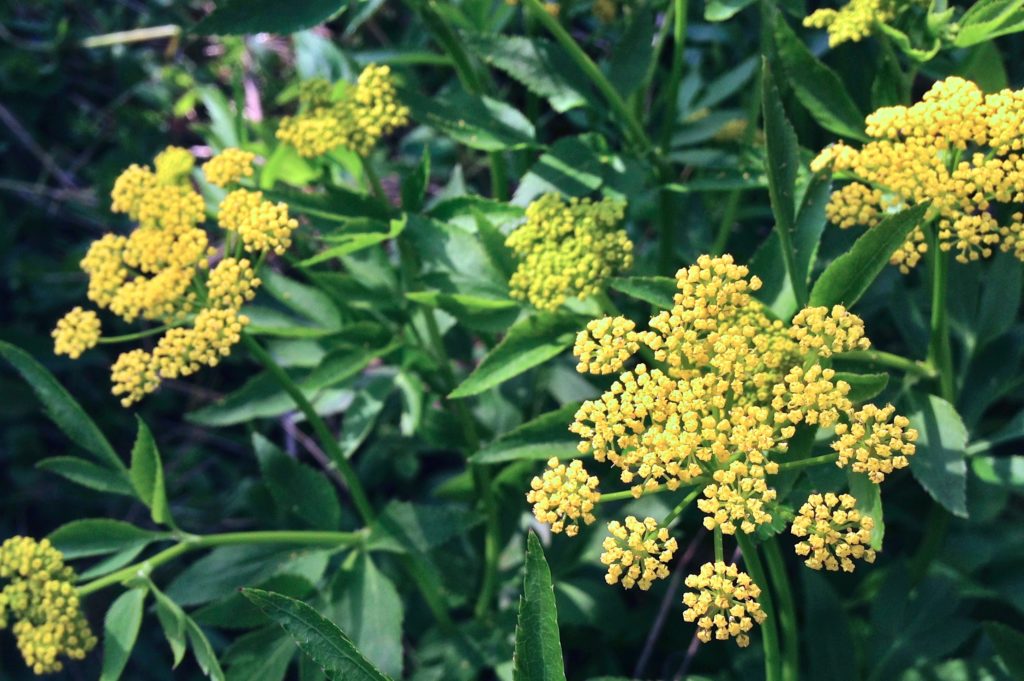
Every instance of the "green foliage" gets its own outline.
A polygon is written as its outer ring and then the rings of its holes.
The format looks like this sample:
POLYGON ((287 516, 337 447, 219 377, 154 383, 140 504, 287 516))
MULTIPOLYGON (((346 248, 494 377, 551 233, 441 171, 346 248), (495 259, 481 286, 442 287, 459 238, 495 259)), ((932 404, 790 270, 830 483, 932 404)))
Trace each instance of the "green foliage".
POLYGON ((564 681, 565 676, 554 595, 550 571, 538 538, 533 532, 527 534, 526 570, 516 629, 515 657, 513 663, 513 678, 517 681, 564 681))

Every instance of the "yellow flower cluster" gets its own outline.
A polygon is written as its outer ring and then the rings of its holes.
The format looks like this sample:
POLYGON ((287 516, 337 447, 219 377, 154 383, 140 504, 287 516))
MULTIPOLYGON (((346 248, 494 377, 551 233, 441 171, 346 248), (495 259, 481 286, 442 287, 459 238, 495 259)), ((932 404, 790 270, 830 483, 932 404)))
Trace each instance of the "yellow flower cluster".
POLYGON ((288 205, 264 200, 262 192, 238 189, 229 193, 221 203, 218 215, 218 224, 226 230, 237 233, 242 240, 244 249, 250 253, 273 251, 280 256, 291 246, 291 234, 298 226, 297 220, 289 217, 288 205))
POLYGON ((578 358, 577 371, 581 373, 608 374, 619 370, 627 360, 639 350, 639 336, 635 330, 635 323, 624 316, 599 318, 589 322, 585 330, 580 331, 577 335, 573 351, 574 355, 578 358))
POLYGON ((73 570, 64 564, 62 555, 47 540, 37 541, 31 538, 18 536, 7 539, 0 547, 0 581, 7 582, 0 591, 0 630, 10 625, 26 665, 37 675, 58 672, 64 668, 62 658, 81 660, 98 643, 81 611, 78 597, 73 585, 76 578, 73 570))
POLYGON ((697 502, 699 509, 705 513, 704 527, 712 531, 719 527, 722 533, 731 535, 737 532, 737 522, 741 531, 746 534, 754 533, 758 525, 772 523, 772 515, 764 508, 777 497, 776 491, 768 487, 765 478, 765 472, 778 473, 778 465, 772 461, 765 466, 760 464, 749 465, 742 461, 733 461, 728 468, 715 471, 713 475, 714 483, 707 485, 703 491, 705 498, 697 502))
POLYGON ((871 535, 874 524, 872 518, 862 514, 855 507, 856 499, 848 494, 827 493, 823 495, 812 493, 801 507, 791 526, 792 535, 805 539, 797 543, 795 549, 797 555, 806 556, 805 564, 812 569, 853 572, 855 568, 854 559, 860 559, 872 564, 876 556, 875 551, 870 548, 871 535))
POLYGON ((772 401, 776 422, 798 424, 803 422, 824 427, 832 427, 841 416, 852 412, 854 406, 847 396, 851 386, 843 380, 834 380, 835 370, 815 364, 805 371, 801 366, 793 366, 780 383, 776 384, 773 389, 774 396, 772 401))
MULTIPOLYGON (((866 117, 866 133, 873 139, 858 150, 841 142, 824 149, 812 163, 812 171, 829 167, 852 183, 834 192, 826 210, 829 220, 842 228, 858 225, 874 227, 888 212, 921 203, 929 203, 928 221, 935 221, 935 232, 940 250, 954 252, 959 263, 990 257, 997 248, 1024 260, 1024 214, 1014 207, 1024 201, 1024 90, 1004 90, 986 96, 975 83, 953 76, 934 84, 918 103, 911 106, 884 107, 866 117)), ((916 228, 890 261, 905 273, 916 266, 928 248, 924 225, 916 228)))
POLYGON ((253 164, 255 157, 254 153, 235 148, 227 148, 206 162, 202 168, 206 180, 215 186, 223 188, 235 183, 244 178, 252 177, 254 173, 253 164))
POLYGON ((837 464, 841 467, 849 466, 852 471, 865 474, 876 484, 881 483, 886 475, 909 465, 908 457, 914 454, 918 432, 909 426, 909 419, 895 413, 895 409, 891 404, 879 409, 875 404, 867 404, 851 415, 850 423, 838 423, 834 431, 838 437, 832 444, 832 449, 839 453, 837 464))
POLYGON ((101 334, 101 324, 97 314, 91 310, 83 310, 81 306, 76 306, 57 322, 56 327, 51 334, 54 339, 54 354, 59 355, 67 355, 72 359, 77 359, 84 352, 97 344, 101 334))
MULTIPOLYGON (((172 326, 157 342, 152 352, 136 348, 120 355, 111 368, 112 391, 126 408, 158 388, 161 381, 190 375, 203 366, 216 366, 241 339, 241 332, 249 320, 239 309, 253 298, 260 281, 250 260, 226 256, 210 271, 209 258, 216 252, 210 245, 208 233, 199 226, 205 219, 205 203, 188 179, 195 163, 189 151, 171 146, 154 159, 154 168, 132 165, 116 180, 112 195, 112 211, 125 213, 139 224, 128 236, 108 234, 92 243, 80 265, 89 278, 88 297, 101 309, 107 309, 129 323, 140 318, 172 326)), ((298 224, 284 204, 265 201, 261 193, 240 189, 229 193, 219 206, 219 224, 239 236, 237 244, 252 254, 284 253, 298 224)), ((100 325, 95 313, 77 308, 60 321, 53 333, 56 353, 77 357, 100 340, 100 325)), ((252 174, 252 153, 230 148, 203 166, 211 183, 223 185, 252 174)))
POLYGON ((301 156, 312 157, 323 155, 338 147, 343 147, 366 157, 382 137, 407 124, 410 110, 399 102, 390 67, 371 64, 364 68, 355 83, 345 88, 343 96, 336 100, 332 99, 332 86, 324 80, 315 81, 302 89, 300 99, 304 111, 282 119, 276 135, 279 140, 295 147, 301 156))
POLYGON ((871 35, 877 23, 888 23, 896 17, 897 0, 851 0, 840 9, 824 8, 818 9, 803 19, 803 25, 808 28, 827 29, 830 48, 848 42, 857 42, 871 35))
POLYGON ((683 603, 686 607, 683 616, 686 622, 697 622, 697 637, 703 642, 709 642, 714 638, 720 640, 735 639, 738 646, 745 647, 749 645, 749 633, 755 625, 764 622, 766 615, 758 601, 761 591, 748 574, 739 570, 736 565, 719 562, 703 564, 699 573, 687 576, 685 584, 690 590, 683 595, 683 603))
POLYGON ((633 516, 626 516, 624 524, 614 521, 608 524, 609 535, 602 544, 601 563, 608 566, 606 581, 610 586, 620 582, 625 589, 630 589, 635 585, 646 592, 655 580, 667 577, 669 573, 668 565, 678 548, 677 540, 669 536, 668 529, 660 526, 655 519, 648 517, 641 521, 633 516))
POLYGON ((543 475, 532 479, 531 488, 527 495, 527 502, 533 504, 533 512, 539 522, 549 524, 553 533, 565 532, 570 537, 578 535, 580 520, 589 525, 595 521, 593 510, 601 495, 597 490, 598 480, 584 469, 582 461, 574 460, 567 466, 559 462, 558 458, 551 458, 543 475))
POLYGON ((801 353, 812 353, 821 358, 830 358, 833 354, 856 350, 867 350, 870 346, 870 341, 865 335, 864 325, 860 317, 850 312, 842 305, 835 305, 830 309, 824 306, 804 308, 794 317, 789 331, 790 337, 797 341, 801 353))
POLYGON ((625 206, 623 202, 609 198, 598 201, 575 198, 565 201, 559 194, 549 193, 530 203, 526 210, 526 222, 510 235, 506 242, 520 261, 509 282, 512 298, 527 300, 541 310, 556 310, 570 295, 582 299, 599 292, 606 279, 633 266, 633 246, 624 229, 617 227, 624 217, 625 206))

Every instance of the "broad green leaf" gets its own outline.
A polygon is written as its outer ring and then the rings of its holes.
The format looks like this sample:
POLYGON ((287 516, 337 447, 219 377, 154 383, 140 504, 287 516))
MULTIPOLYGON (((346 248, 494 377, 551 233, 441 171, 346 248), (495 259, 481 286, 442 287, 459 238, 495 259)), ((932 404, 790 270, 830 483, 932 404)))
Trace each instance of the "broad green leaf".
POLYGON ((339 445, 346 458, 351 457, 367 438, 372 430, 385 406, 388 397, 395 387, 395 377, 389 374, 372 378, 356 395, 345 414, 339 438, 339 445))
POLYGON ((340 329, 342 323, 340 313, 330 297, 317 288, 297 282, 271 270, 266 270, 261 276, 263 289, 288 308, 324 328, 335 330, 340 329))
POLYGON ((1004 35, 1024 30, 1024 0, 978 0, 959 20, 959 30, 953 43, 957 47, 968 47, 1004 35))
POLYGON ((612 278, 607 282, 610 287, 632 297, 646 302, 659 309, 671 309, 673 305, 673 298, 678 291, 675 279, 661 276, 633 276, 612 278))
POLYGON ((369 555, 360 552, 352 566, 337 573, 331 587, 332 606, 331 610, 332 618, 349 636, 366 658, 382 672, 394 678, 401 678, 403 667, 402 630, 404 615, 403 602, 391 580, 375 566, 369 555))
POLYGON ((643 82, 654 52, 656 20, 653 11, 647 6, 641 5, 629 13, 629 23, 622 35, 616 42, 609 60, 607 71, 608 79, 623 97, 631 96, 643 82))
POLYGON ((341 233, 332 234, 329 240, 330 246, 313 256, 298 263, 298 267, 307 267, 364 249, 395 238, 403 231, 407 223, 406 218, 390 220, 388 231, 380 231, 341 233))
POLYGON ((774 11, 774 35, 776 52, 784 70, 787 82, 800 102, 820 125, 834 133, 849 138, 864 141, 868 139, 864 131, 864 116, 848 93, 842 81, 833 71, 814 56, 790 27, 782 12, 774 11))
MULTIPOLYGON (((267 624, 267 619, 261 610, 238 592, 234 592, 205 605, 193 611, 192 616, 198 624, 218 629, 239 630, 247 630, 267 624)), ((287 573, 272 576, 264 580, 247 585, 301 600, 311 597, 319 591, 318 587, 305 576, 287 573)))
POLYGON ((409 300, 429 307, 442 309, 453 316, 468 328, 492 333, 505 331, 513 323, 520 313, 520 304, 507 298, 494 298, 468 294, 453 293, 449 294, 438 291, 414 291, 405 294, 409 300))
POLYGON ((473 35, 463 33, 462 37, 468 47, 478 54, 483 61, 500 70, 537 95, 546 98, 555 111, 562 113, 586 104, 588 100, 587 80, 564 52, 551 42, 540 37, 509 36, 497 34, 489 35, 473 35))
POLYGON ((44 407, 46 414, 73 442, 92 454, 103 464, 114 468, 117 472, 111 474, 125 477, 126 467, 101 431, 78 403, 56 379, 49 371, 23 350, 7 342, 0 341, 0 353, 29 385, 44 407))
POLYGON ((336 330, 315 325, 307 320, 296 317, 275 308, 258 305, 247 305, 241 311, 250 318, 250 323, 245 330, 246 334, 289 339, 317 339, 335 334, 336 330))
POLYGON ((776 223, 775 227, 785 238, 779 237, 780 248, 784 248, 787 241, 792 245, 796 214, 795 201, 796 179, 799 160, 796 134, 788 119, 768 61, 762 61, 762 103, 766 145, 765 168, 768 179, 770 204, 776 223))
POLYGON ((830 264, 815 283, 810 295, 810 306, 829 306, 840 304, 850 307, 859 299, 888 263, 891 255, 906 239, 911 232, 922 223, 928 205, 919 205, 889 216, 862 234, 847 253, 843 254, 830 264))
POLYGON ((422 210, 429 187, 431 170, 431 163, 429 147, 425 146, 423 150, 419 164, 410 172, 403 175, 401 185, 401 204, 404 211, 411 212, 418 212, 422 210))
POLYGON ((1018 493, 1024 493, 1024 455, 1012 455, 1008 456, 972 456, 970 460, 972 470, 977 477, 984 482, 1013 490, 1018 493))
POLYGON ((70 522, 53 531, 49 537, 54 546, 69 559, 113 553, 146 546, 154 541, 169 538, 170 533, 149 531, 121 521, 109 519, 84 519, 70 522))
POLYGON ((173 668, 177 668, 184 656, 187 647, 186 634, 186 627, 187 617, 181 607, 167 597, 164 593, 151 583, 150 590, 154 597, 157 617, 172 652, 173 668))
POLYGON ((324 530, 337 530, 341 521, 341 507, 331 482, 324 474, 287 456, 275 445, 259 434, 254 434, 252 440, 264 481, 277 505, 288 513, 295 515, 311 527, 324 530))
POLYGON ((329 678, 341 681, 388 681, 388 677, 373 666, 340 629, 305 603, 269 592, 256 589, 243 589, 242 593, 288 632, 301 650, 323 669, 329 678))
POLYGON ((561 459, 571 458, 579 455, 578 445, 579 438, 570 433, 568 428, 580 404, 568 404, 556 410, 537 417, 503 434, 494 441, 470 457, 470 462, 477 464, 491 464, 517 460, 545 460, 553 457, 561 459))
POLYGON ((206 635, 195 621, 186 616, 186 632, 195 659, 202 672, 209 678, 215 681, 224 681, 225 677, 215 653, 206 635))
POLYGON ((412 118, 422 124, 430 126, 453 140, 470 148, 485 151, 500 151, 536 147, 534 126, 522 113, 505 103, 486 97, 477 97, 461 90, 451 91, 436 97, 427 97, 411 89, 403 89, 400 96, 402 101, 410 108, 412 118))
POLYGON ((728 20, 747 7, 754 4, 755 0, 708 0, 705 6, 704 13, 704 19, 709 22, 723 22, 728 20))
POLYGON ((348 7, 348 0, 305 0, 296 4, 283 3, 273 0, 219 0, 215 9, 194 27, 195 32, 208 35, 237 35, 261 33, 290 34, 324 23, 348 7))
MULTIPOLYGON (((346 225, 361 219, 373 219, 387 221, 398 216, 398 210, 369 195, 337 186, 329 186, 316 193, 309 193, 298 189, 288 188, 280 188, 264 191, 265 198, 274 201, 285 202, 292 214, 301 214, 325 223, 323 227, 328 228, 330 223, 346 225)), ((330 234, 330 229, 325 230, 330 234)))
POLYGON ((908 415, 912 426, 919 431, 915 455, 910 458, 911 469, 915 477, 934 499, 953 514, 962 517, 967 517, 966 492, 966 446, 968 434, 955 407, 938 396, 917 394, 912 398, 913 413, 908 415))
POLYGON ((847 471, 847 476, 850 495, 856 499, 856 507, 863 514, 872 518, 874 524, 871 534, 870 547, 878 552, 882 549, 885 532, 885 527, 880 485, 874 483, 864 474, 847 471))
POLYGON ((841 380, 847 382, 851 387, 848 397, 854 404, 859 404, 867 401, 880 394, 888 384, 889 378, 888 373, 877 373, 863 374, 848 372, 836 372, 834 378, 835 382, 841 380))
POLYGON ((461 505, 447 504, 417 504, 395 501, 390 503, 371 525, 367 546, 367 550, 379 550, 400 553, 412 550, 421 553, 426 553, 468 530, 481 521, 479 515, 461 505))
POLYGON ((156 524, 167 524, 172 520, 166 494, 162 461, 157 446, 150 430, 141 417, 137 417, 138 431, 132 454, 130 477, 137 496, 150 510, 152 519, 156 524))
POLYGON ((135 588, 125 592, 115 600, 108 610, 104 620, 103 651, 103 660, 100 681, 117 681, 122 675, 136 641, 141 624, 144 603, 147 592, 146 588, 135 588))
POLYGON ((455 223, 467 228, 476 227, 480 217, 494 224, 503 224, 522 220, 524 216, 524 211, 522 207, 475 195, 467 195, 445 198, 430 206, 426 212, 428 216, 438 221, 455 223))
POLYGON ((110 573, 123 567, 135 561, 145 548, 143 545, 130 545, 129 547, 111 554, 107 557, 93 564, 79 574, 79 580, 85 582, 110 573))
POLYGON ((368 349, 361 347, 342 347, 329 353, 313 371, 304 379, 299 384, 303 390, 322 390, 339 384, 359 374, 376 358, 394 351, 401 343, 401 339, 396 339, 393 343, 372 349, 368 349))
POLYGON ((525 206, 543 193, 555 191, 568 196, 589 196, 598 190, 609 196, 631 197, 644 191, 649 171, 640 164, 612 149, 604 137, 596 133, 587 133, 577 136, 560 138, 547 149, 522 178, 511 202, 517 206, 525 206))
POLYGON ((987 622, 984 626, 985 632, 991 640, 1004 664, 1014 678, 1024 678, 1024 633, 999 622, 987 622))
POLYGON ((133 489, 124 475, 120 472, 97 464, 86 459, 72 456, 59 456, 41 460, 36 464, 36 468, 57 474, 75 483, 97 491, 130 496, 134 495, 133 489))
POLYGON ((539 540, 534 532, 530 531, 527 538, 526 563, 523 592, 520 598, 513 664, 513 681, 565 681, 565 677, 554 593, 549 569, 539 540))
POLYGON ((503 340, 488 353, 477 367, 451 394, 451 398, 462 398, 478 394, 496 386, 560 354, 573 343, 581 324, 573 317, 554 314, 541 314, 522 320, 513 326, 503 340))
MULTIPOLYGON (((297 651, 293 640, 277 625, 272 623, 262 628, 253 630, 234 639, 221 655, 221 660, 226 669, 227 681, 284 681, 297 651)), ((255 609, 248 601, 241 597, 245 603, 255 609)), ((260 610, 260 617, 266 620, 260 610)))
POLYGON ((843 606, 843 602, 828 578, 818 571, 800 568, 799 572, 803 586, 804 599, 803 603, 804 627, 801 633, 801 639, 808 650, 815 653, 807 655, 807 679, 828 679, 832 681, 858 681, 856 650, 849 619, 843 606))
POLYGON ((305 186, 313 182, 318 178, 320 171, 312 165, 311 159, 306 159, 300 156, 295 148, 289 144, 282 143, 277 145, 274 151, 270 154, 259 175, 260 189, 265 191, 273 188, 278 181, 300 187, 305 186))
POLYGON ((712 109, 740 91, 751 79, 757 72, 761 61, 753 55, 714 79, 705 86, 699 98, 692 105, 692 110, 712 109))

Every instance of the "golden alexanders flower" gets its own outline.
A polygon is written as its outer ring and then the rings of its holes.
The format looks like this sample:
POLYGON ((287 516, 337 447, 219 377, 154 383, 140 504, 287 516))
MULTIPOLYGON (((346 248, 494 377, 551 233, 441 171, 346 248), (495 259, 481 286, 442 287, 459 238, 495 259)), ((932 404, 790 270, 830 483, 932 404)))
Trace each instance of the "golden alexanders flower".
POLYGON ((655 519, 648 517, 641 521, 633 516, 626 516, 624 523, 613 521, 608 524, 609 535, 602 544, 601 562, 608 567, 606 582, 610 585, 620 583, 626 590, 636 586, 645 591, 649 589, 655 580, 667 577, 669 573, 668 565, 678 548, 677 540, 669 536, 668 529, 660 526, 655 519))
POLYGON ((84 352, 97 344, 101 334, 101 324, 97 314, 91 310, 84 310, 81 306, 76 306, 57 322, 56 327, 51 334, 54 339, 54 354, 59 355, 67 355, 72 359, 77 359, 84 352))
POLYGON ((203 173, 206 180, 215 186, 223 188, 235 183, 244 178, 251 178, 254 174, 253 163, 255 159, 254 153, 235 148, 227 148, 206 162, 202 167, 203 173))
POLYGON ((874 562, 876 555, 874 550, 870 548, 871 534, 874 526, 873 519, 855 508, 856 499, 848 494, 837 495, 831 492, 824 494, 811 494, 802 506, 792 524, 791 531, 793 535, 803 539, 794 546, 797 555, 806 556, 805 564, 812 569, 851 572, 856 568, 853 560, 858 559, 870 563, 874 562))
POLYGON ((866 404, 852 415, 849 423, 839 423, 835 429, 837 439, 832 444, 832 449, 839 453, 837 466, 848 467, 854 472, 866 474, 873 483, 881 483, 886 475, 909 465, 908 457, 914 454, 918 432, 909 426, 909 419, 895 413, 895 409, 891 404, 881 408, 873 404, 866 404))
POLYGON ((577 371, 581 373, 610 374, 621 369, 624 363, 638 351, 640 346, 640 337, 635 330, 635 323, 624 316, 599 318, 589 322, 585 330, 580 331, 577 335, 573 350, 574 355, 578 358, 577 371))
POLYGON ((569 297, 585 298, 600 292, 607 279, 631 267, 633 260, 633 245, 626 233, 619 225, 624 217, 625 203, 609 197, 596 202, 589 199, 572 198, 567 201, 557 194, 548 193, 529 204, 526 210, 526 222, 510 234, 505 242, 520 261, 509 282, 511 297, 527 301, 539 309, 556 310, 569 297))
POLYGON ((298 221, 290 217, 287 205, 280 202, 276 203, 263 199, 263 192, 244 189, 238 189, 229 193, 221 203, 218 214, 218 223, 224 229, 238 234, 242 241, 243 247, 248 253, 259 253, 271 251, 279 255, 284 254, 291 245, 291 234, 298 226, 298 221))
POLYGON ((54 673, 63 670, 63 658, 81 660, 98 643, 81 611, 78 595, 73 585, 76 578, 74 571, 63 562, 63 556, 47 540, 37 541, 29 537, 15 536, 4 541, 0 548, 0 628, 10 627, 26 665, 36 674, 54 673))
POLYGON ((527 495, 527 501, 533 505, 533 513, 539 522, 550 525, 552 532, 559 533, 563 531, 570 537, 578 535, 580 520, 589 525, 597 520, 592 512, 601 497, 597 489, 599 480, 584 469, 582 461, 573 459, 568 466, 559 462, 558 458, 553 458, 548 461, 547 467, 542 476, 532 478, 531 488, 527 495))
POLYGON ((709 643, 713 638, 720 640, 734 639, 739 647, 749 646, 749 633, 755 625, 763 622, 767 618, 758 601, 762 590, 746 573, 739 570, 736 565, 718 561, 714 563, 705 563, 697 574, 690 574, 685 580, 686 587, 691 590, 684 594, 683 603, 686 607, 683 617, 686 622, 696 622, 698 640, 709 643))
MULTIPOLYGON (((833 193, 825 212, 830 221, 842 228, 863 225, 871 229, 890 212, 926 202, 930 207, 927 219, 934 222, 938 246, 944 252, 952 252, 962 264, 991 256, 997 248, 1024 260, 1024 214, 1017 207, 1024 199, 1024 159, 1021 155, 1024 137, 1024 90, 1007 90, 985 95, 975 83, 956 76, 935 83, 920 101, 911 106, 883 107, 866 117, 866 133, 873 139, 858 149, 841 142, 824 149, 810 166, 815 172, 831 167, 838 177, 852 182, 833 193)), ((915 229, 890 260, 905 273, 916 266, 928 248, 924 225, 915 229)))
POLYGON ((733 535, 739 530, 745 534, 756 532, 757 526, 772 523, 772 514, 767 510, 778 494, 765 481, 766 472, 778 473, 778 465, 770 461, 767 466, 736 461, 730 464, 728 468, 715 471, 713 475, 714 483, 707 485, 703 491, 705 498, 697 501, 698 508, 706 514, 703 524, 710 532, 719 528, 723 534, 733 535))
POLYGON ((874 33, 877 25, 891 22, 896 16, 900 4, 909 5, 913 3, 898 0, 851 0, 838 9, 819 8, 803 19, 803 26, 810 28, 827 29, 830 48, 848 42, 858 42, 874 33))
POLYGON ((389 66, 370 64, 360 74, 355 83, 346 87, 338 98, 333 98, 334 88, 324 80, 317 80, 305 85, 300 92, 300 113, 282 118, 276 134, 278 139, 294 147, 302 157, 320 156, 340 147, 348 149, 362 156, 367 157, 382 137, 407 124, 409 120, 409 109, 399 102, 393 76, 389 66))

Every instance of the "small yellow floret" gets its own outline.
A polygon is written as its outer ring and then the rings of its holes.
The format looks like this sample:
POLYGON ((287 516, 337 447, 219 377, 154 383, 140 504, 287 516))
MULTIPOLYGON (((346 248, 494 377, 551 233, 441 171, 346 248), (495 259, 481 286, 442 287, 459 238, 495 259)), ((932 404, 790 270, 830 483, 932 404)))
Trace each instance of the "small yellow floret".
POLYGON ((579 361, 576 368, 580 373, 607 374, 618 371, 631 356, 639 350, 639 336, 636 332, 634 322, 622 316, 606 317, 590 321, 585 330, 579 332, 572 351, 579 361))
POLYGON ((837 462, 838 467, 849 466, 852 471, 865 474, 876 484, 881 483, 886 475, 909 465, 908 457, 914 454, 918 432, 909 426, 909 419, 895 413, 895 408, 891 405, 879 408, 873 404, 867 404, 852 415, 851 424, 841 423, 834 428, 837 438, 831 446, 839 455, 837 462))
POLYGON ((627 516, 623 525, 614 520, 608 524, 609 535, 602 544, 601 562, 609 567, 605 580, 610 586, 619 583, 626 589, 631 589, 634 585, 645 591, 649 589, 655 580, 667 578, 669 571, 668 565, 678 547, 677 541, 670 536, 667 528, 659 526, 655 519, 648 517, 641 521, 633 516, 627 516))
POLYGON ((683 595, 683 604, 687 607, 682 616, 686 622, 697 622, 697 638, 702 642, 709 642, 714 638, 718 640, 735 639, 738 646, 745 647, 749 644, 749 633, 756 624, 760 624, 767 618, 758 601, 761 591, 747 573, 738 570, 735 564, 729 564, 719 561, 702 565, 699 573, 689 575, 685 581, 686 588, 692 589, 683 595))
POLYGON ((802 506, 792 524, 791 532, 795 536, 804 539, 795 545, 797 555, 806 556, 805 564, 812 569, 853 572, 855 568, 854 559, 861 559, 868 563, 874 563, 876 552, 870 548, 871 534, 874 526, 873 519, 855 508, 856 499, 848 494, 837 495, 831 492, 824 494, 811 494, 802 506))
POLYGON ((227 148, 206 162, 202 167, 206 180, 217 187, 226 187, 237 182, 243 178, 252 177, 254 173, 253 164, 255 157, 254 153, 235 148, 227 148))
POLYGON ((87 350, 92 348, 98 343, 101 333, 101 324, 97 314, 91 310, 84 310, 81 306, 76 306, 57 322, 56 326, 51 335, 54 339, 54 354, 59 355, 67 355, 72 359, 77 359, 87 350))
POLYGON ((229 193, 220 204, 218 215, 218 223, 223 228, 237 233, 242 240, 244 249, 248 252, 257 254, 272 251, 282 256, 291 245, 291 234, 298 226, 298 221, 289 217, 288 206, 283 203, 275 203, 263 199, 263 192, 238 189, 229 193))
POLYGON ((580 520, 589 525, 595 521, 593 510, 600 498, 600 494, 597 490, 598 479, 588 474, 580 460, 574 460, 567 466, 559 462, 558 458, 552 458, 547 462, 548 467, 541 476, 532 478, 531 488, 527 495, 527 501, 533 505, 533 512, 538 521, 550 525, 552 532, 557 533, 564 531, 570 538, 578 533, 580 520))

